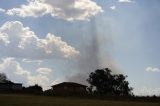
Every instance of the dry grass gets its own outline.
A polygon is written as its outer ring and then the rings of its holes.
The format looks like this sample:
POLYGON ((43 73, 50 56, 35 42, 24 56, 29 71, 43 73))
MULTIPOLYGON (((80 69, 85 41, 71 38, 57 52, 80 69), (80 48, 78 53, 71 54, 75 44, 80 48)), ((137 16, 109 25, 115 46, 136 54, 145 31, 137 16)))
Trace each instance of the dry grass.
POLYGON ((0 94, 0 106, 160 106, 160 103, 143 102, 139 102, 123 101, 111 101, 101 100, 89 99, 73 98, 57 97, 40 96, 26 95, 14 95, 4 94, 0 94))

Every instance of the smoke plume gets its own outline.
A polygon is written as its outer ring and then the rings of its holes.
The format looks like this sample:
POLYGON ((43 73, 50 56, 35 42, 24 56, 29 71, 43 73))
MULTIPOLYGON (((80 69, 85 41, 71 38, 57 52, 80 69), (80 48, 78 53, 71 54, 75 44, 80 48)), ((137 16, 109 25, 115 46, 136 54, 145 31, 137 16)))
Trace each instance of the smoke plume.
POLYGON ((85 32, 87 31, 82 31, 81 35, 82 34, 83 35, 81 47, 81 56, 78 61, 77 64, 76 69, 77 67, 78 71, 75 75, 73 75, 67 78, 68 81, 72 81, 80 83, 87 84, 86 80, 91 72, 95 71, 96 69, 103 68, 110 68, 113 72, 114 73, 120 73, 121 71, 120 69, 114 60, 109 53, 102 53, 102 51, 103 51, 101 47, 103 46, 104 48, 104 46, 107 47, 103 49, 108 49, 106 48, 108 47, 103 44, 107 44, 107 38, 104 38, 100 35, 99 34, 97 30, 97 25, 96 21, 91 21, 87 33, 85 32))

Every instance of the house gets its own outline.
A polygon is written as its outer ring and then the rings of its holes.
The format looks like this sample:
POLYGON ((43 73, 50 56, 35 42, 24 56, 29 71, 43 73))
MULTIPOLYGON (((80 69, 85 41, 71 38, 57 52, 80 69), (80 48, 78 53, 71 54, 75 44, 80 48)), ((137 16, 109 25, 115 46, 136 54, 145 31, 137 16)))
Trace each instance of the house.
POLYGON ((6 82, 0 82, 0 91, 4 91, 17 90, 22 90, 22 84, 20 83, 6 82))
POLYGON ((86 91, 87 86, 86 85, 78 84, 80 83, 68 82, 62 82, 64 83, 60 83, 52 86, 53 93, 56 95, 83 95, 87 94, 87 89, 86 91))

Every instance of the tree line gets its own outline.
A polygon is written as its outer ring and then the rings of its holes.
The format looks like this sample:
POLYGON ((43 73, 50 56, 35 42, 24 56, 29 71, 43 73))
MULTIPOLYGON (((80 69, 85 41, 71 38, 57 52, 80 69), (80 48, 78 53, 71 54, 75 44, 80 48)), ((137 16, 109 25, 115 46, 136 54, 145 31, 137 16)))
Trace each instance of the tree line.
MULTIPOLYGON (((88 82, 90 86, 87 88, 88 94, 95 95, 107 95, 124 96, 133 95, 132 90, 134 89, 131 87, 129 87, 129 82, 126 80, 127 76, 125 76, 122 74, 113 74, 111 70, 109 68, 106 68, 102 69, 98 69, 93 72, 92 71, 89 75, 89 79, 88 77, 87 82, 88 82)), ((39 93, 43 92, 42 87, 36 84, 37 85, 27 87, 23 87, 22 91, 29 93, 39 93)), ((11 82, 6 76, 4 73, 0 73, 0 82, 11 82)))

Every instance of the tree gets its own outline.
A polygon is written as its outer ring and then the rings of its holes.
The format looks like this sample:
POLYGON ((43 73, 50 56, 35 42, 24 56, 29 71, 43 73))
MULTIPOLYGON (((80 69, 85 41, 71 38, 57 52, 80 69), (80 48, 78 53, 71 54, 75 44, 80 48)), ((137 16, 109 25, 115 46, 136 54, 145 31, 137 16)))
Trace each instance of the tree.
POLYGON ((129 83, 130 82, 126 81, 127 76, 125 76, 122 74, 117 74, 119 75, 114 75, 114 81, 113 86, 114 90, 114 94, 119 95, 130 95, 133 93, 131 92, 133 88, 131 87, 129 87, 129 83))
POLYGON ((88 79, 87 80, 90 85, 90 89, 91 88, 95 87, 94 93, 100 94, 113 95, 131 95, 132 88, 130 86, 129 88, 129 83, 130 82, 126 81, 127 76, 125 76, 122 74, 116 74, 114 75, 112 74, 110 69, 106 68, 104 69, 98 69, 94 72, 91 72, 88 79))
POLYGON ((35 85, 24 88, 23 89, 25 92, 30 93, 39 94, 43 92, 43 91, 42 87, 37 84, 35 84, 35 85))
POLYGON ((0 73, 0 82, 8 82, 8 80, 6 74, 2 73, 0 73))

